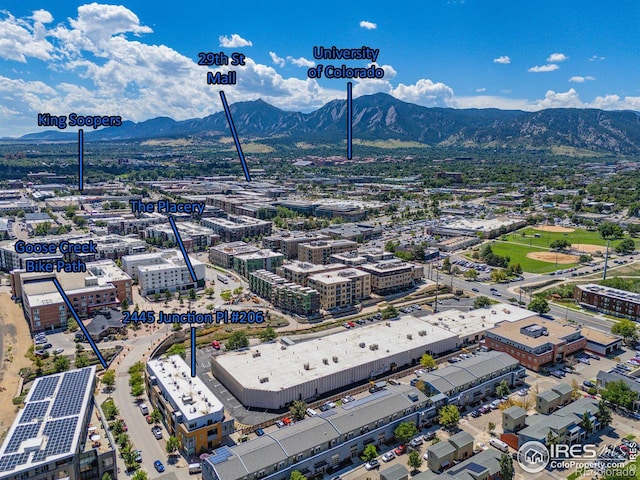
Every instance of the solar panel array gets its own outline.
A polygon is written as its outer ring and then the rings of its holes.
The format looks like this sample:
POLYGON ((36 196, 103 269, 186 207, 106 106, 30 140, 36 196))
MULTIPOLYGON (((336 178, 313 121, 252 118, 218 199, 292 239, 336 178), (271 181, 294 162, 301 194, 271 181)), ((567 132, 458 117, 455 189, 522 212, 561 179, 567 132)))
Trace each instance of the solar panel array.
POLYGON ((5 455, 0 457, 0 471, 6 471, 13 470, 17 466, 25 463, 28 459, 29 453, 25 452, 25 453, 10 455, 5 455))
POLYGON ((82 408, 85 393, 91 373, 91 369, 83 369, 81 370, 66 373, 64 376, 50 414, 50 418, 59 418, 79 414, 82 408))
POLYGON ((20 423, 26 423, 30 422, 35 419, 39 419, 44 418, 51 401, 42 401, 40 402, 28 403, 22 413, 20 419, 20 423))
POLYGON ((206 461, 210 462, 211 464, 216 465, 225 461, 234 455, 230 448, 226 446, 222 446, 215 450, 213 454, 207 457, 206 461))
POLYGON ((34 390, 29 399, 29 401, 38 401, 43 400, 52 396, 55 390, 60 378, 58 375, 53 377, 45 377, 40 379, 37 383, 34 390))
POLYGON ((47 457, 69 452, 74 439, 76 426, 79 419, 78 417, 72 417, 59 420, 55 420, 47 422, 44 428, 43 435, 48 439, 46 449, 36 452, 32 461, 37 462, 46 459, 47 457))
POLYGON ((41 426, 41 423, 31 423, 33 424, 20 425, 16 428, 9 440, 7 447, 5 450, 6 453, 12 453, 17 452, 19 448, 23 441, 33 438, 36 436, 41 426))

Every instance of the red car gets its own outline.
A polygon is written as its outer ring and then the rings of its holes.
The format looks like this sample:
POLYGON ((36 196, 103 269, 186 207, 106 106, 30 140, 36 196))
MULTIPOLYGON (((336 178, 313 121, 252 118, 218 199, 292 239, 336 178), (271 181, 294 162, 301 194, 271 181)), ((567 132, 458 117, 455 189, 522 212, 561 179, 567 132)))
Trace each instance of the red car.
POLYGON ((282 421, 285 425, 289 425, 293 422, 287 417, 286 417, 282 419, 282 421))
POLYGON ((406 445, 402 444, 400 445, 394 449, 394 453, 398 456, 404 454, 406 451, 406 445))
POLYGON ((219 350, 221 347, 221 345, 219 341, 214 340, 213 342, 212 340, 212 347, 217 350, 219 350))
POLYGON ((146 415, 148 416, 145 416, 145 418, 148 424, 152 424, 153 422, 153 420, 151 416, 150 415, 146 415))
POLYGON ((347 324, 348 324, 350 328, 352 328, 356 327, 356 324, 353 322, 347 322, 347 324))

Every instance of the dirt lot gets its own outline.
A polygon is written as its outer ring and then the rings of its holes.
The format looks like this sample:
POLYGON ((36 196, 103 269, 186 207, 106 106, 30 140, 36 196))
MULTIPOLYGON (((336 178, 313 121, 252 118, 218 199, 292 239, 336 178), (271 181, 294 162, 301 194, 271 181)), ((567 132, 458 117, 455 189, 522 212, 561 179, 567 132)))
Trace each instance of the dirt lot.
POLYGON ((30 366, 31 362, 24 356, 31 344, 30 333, 21 308, 11 300, 10 295, 6 293, 0 293, 0 356, 2 360, 0 367, 0 403, 3 407, 0 411, 0 433, 6 431, 16 417, 16 409, 12 403, 12 398, 18 394, 17 390, 19 385, 20 379, 18 374, 21 368, 30 366))
POLYGON ((575 229, 558 226, 551 226, 547 225, 545 226, 535 227, 535 230, 550 232, 563 233, 570 233, 575 231, 575 229))
POLYGON ((593 253, 599 252, 603 253, 606 249, 606 247, 600 245, 588 244, 572 244, 571 247, 572 250, 575 250, 580 252, 593 253))
POLYGON ((577 256, 562 253, 550 252, 531 252, 527 254, 528 258, 545 262, 554 263, 557 261, 558 264, 568 264, 577 263, 579 259, 577 256))

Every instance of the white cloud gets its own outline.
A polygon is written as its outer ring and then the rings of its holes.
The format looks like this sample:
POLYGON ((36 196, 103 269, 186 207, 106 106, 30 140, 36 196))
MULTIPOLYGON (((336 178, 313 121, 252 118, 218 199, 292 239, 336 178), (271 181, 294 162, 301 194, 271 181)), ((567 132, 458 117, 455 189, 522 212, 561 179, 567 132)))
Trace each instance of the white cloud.
POLYGON ((453 104, 456 108, 495 108, 511 110, 532 110, 532 107, 526 99, 517 99, 497 96, 483 95, 477 95, 475 96, 469 96, 455 97, 453 104))
POLYGON ((452 88, 441 82, 434 82, 429 79, 420 79, 414 84, 410 85, 400 84, 390 92, 393 96, 401 100, 424 106, 439 106, 441 107, 450 106, 454 100, 454 93, 452 88))
MULTIPOLYGON (((42 60, 51 60, 54 49, 54 46, 46 39, 44 26, 37 21, 32 25, 23 20, 17 19, 8 12, 0 12, 0 14, 4 13, 7 17, 0 21, 0 59, 17 61, 22 63, 26 63, 28 57, 35 58, 42 60)), ((44 14, 39 14, 39 18, 44 18, 44 14)))
POLYGON ((594 55, 588 60, 591 61, 601 61, 605 60, 605 57, 603 56, 594 55))
POLYGON ((53 17, 50 12, 47 11, 43 9, 41 9, 33 12, 32 19, 36 22, 44 24, 50 23, 53 21, 53 17))
POLYGON ((568 60, 569 57, 562 53, 552 53, 546 60, 547 62, 556 63, 562 62, 568 60))
POLYGON ((586 81, 592 81, 596 80, 595 77, 591 76, 573 76, 567 81, 577 83, 583 83, 586 81))
POLYGON ((576 90, 572 88, 565 93, 559 93, 552 90, 547 91, 544 99, 536 101, 534 104, 538 109, 555 108, 577 108, 584 107, 584 105, 580 99, 576 90))
POLYGON ((315 62, 307 59, 303 57, 298 58, 290 57, 292 56, 287 56, 287 60, 291 63, 299 67, 307 67, 307 68, 315 66, 315 62))
POLYGON ((281 67, 284 67, 286 62, 285 58, 280 57, 274 52, 269 51, 269 54, 273 63, 281 67))
POLYGON ((481 88, 477 88, 475 91, 479 93, 485 92, 486 90, 487 89, 483 87, 481 88))
POLYGON ((506 64, 510 64, 511 62, 511 61, 510 57, 505 55, 506 56, 501 56, 493 59, 493 63, 506 64))
POLYGON ((362 28, 369 29, 367 30, 372 30, 377 28, 377 24, 372 22, 363 20, 364 21, 360 21, 359 26, 362 28))
POLYGON ((547 64, 545 65, 539 66, 535 66, 528 69, 528 72, 538 73, 543 72, 550 72, 556 70, 560 68, 557 64, 547 64))
POLYGON ((220 47, 233 48, 244 47, 253 45, 252 42, 243 38, 238 34, 233 33, 230 38, 223 35, 219 36, 220 47))

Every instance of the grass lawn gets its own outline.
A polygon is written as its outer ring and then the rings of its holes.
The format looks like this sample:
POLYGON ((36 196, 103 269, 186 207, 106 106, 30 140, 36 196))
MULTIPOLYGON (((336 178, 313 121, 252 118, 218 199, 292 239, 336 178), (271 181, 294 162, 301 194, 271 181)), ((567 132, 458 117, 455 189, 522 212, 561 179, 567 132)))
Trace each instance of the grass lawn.
POLYGON ((571 264, 560 264, 556 266, 555 263, 541 261, 529 258, 526 255, 530 252, 547 252, 548 248, 532 247, 512 242, 503 242, 498 240, 491 243, 492 249, 495 254, 503 256, 509 256, 512 263, 519 263, 524 271, 532 273, 545 273, 577 266, 577 263, 571 264))
MULTIPOLYGON (((548 248, 551 242, 560 239, 565 239, 574 244, 590 244, 606 246, 606 240, 602 239, 597 231, 590 231, 583 229, 577 229, 573 232, 568 233, 548 232, 537 230, 533 227, 527 227, 507 235, 509 242, 516 242, 526 244, 530 246, 539 246, 548 248)), ((610 246, 613 247, 619 243, 622 239, 611 241, 610 246)), ((637 247, 640 242, 638 239, 635 239, 637 247)))

